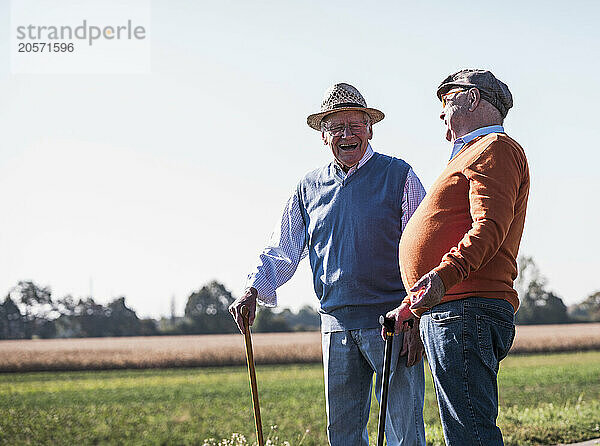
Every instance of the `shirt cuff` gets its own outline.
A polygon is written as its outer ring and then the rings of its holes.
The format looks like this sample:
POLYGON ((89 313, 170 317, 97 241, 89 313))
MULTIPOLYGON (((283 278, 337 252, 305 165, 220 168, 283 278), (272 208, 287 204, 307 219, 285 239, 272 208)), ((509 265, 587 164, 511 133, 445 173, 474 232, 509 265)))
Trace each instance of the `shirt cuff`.
POLYGON ((249 274, 246 283, 245 290, 251 287, 255 288, 258 294, 257 301, 259 304, 268 307, 277 307, 277 295, 275 291, 268 284, 261 280, 254 274, 249 274))

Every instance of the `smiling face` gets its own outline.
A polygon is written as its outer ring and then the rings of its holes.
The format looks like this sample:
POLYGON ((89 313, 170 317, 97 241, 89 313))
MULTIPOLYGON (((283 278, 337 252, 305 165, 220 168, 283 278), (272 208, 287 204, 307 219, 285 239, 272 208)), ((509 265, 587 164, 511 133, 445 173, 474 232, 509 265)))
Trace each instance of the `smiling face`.
POLYGON ((323 123, 322 137, 324 144, 330 147, 335 158, 342 166, 343 170, 346 172, 360 161, 364 154, 368 146, 368 142, 372 137, 372 130, 369 117, 363 112, 356 110, 347 110, 334 113, 325 117, 323 123))

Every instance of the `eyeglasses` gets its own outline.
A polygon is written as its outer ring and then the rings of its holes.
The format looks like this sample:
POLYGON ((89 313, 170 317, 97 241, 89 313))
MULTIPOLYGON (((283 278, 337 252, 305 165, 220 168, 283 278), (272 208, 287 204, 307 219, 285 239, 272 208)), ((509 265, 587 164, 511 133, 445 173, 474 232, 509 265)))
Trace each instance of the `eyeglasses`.
POLYGON ((452 100, 455 95, 466 90, 461 88, 456 88, 450 90, 446 93, 441 96, 442 107, 445 108, 447 103, 451 100, 452 100))
POLYGON ((324 126, 324 130, 328 132, 333 136, 340 136, 344 133, 346 128, 348 128, 351 134, 356 135, 364 131, 368 125, 367 122, 353 122, 346 124, 337 124, 330 126, 324 126))

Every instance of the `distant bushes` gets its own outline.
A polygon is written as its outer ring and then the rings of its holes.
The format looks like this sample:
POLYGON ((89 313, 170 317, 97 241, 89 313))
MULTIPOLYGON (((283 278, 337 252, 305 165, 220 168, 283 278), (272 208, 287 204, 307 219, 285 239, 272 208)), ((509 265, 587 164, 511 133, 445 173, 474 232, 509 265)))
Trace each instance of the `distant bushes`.
POLYGON ((568 308, 559 296, 552 291, 547 289, 547 280, 540 272, 533 259, 529 257, 522 256, 518 258, 519 273, 515 285, 519 295, 520 306, 515 318, 517 324, 527 325, 540 324, 557 324, 579 322, 589 322, 600 321, 600 292, 594 293, 581 303, 568 308))
MULTIPOLYGON (((117 298, 104 305, 97 302, 91 297, 75 299, 71 296, 55 299, 49 287, 41 287, 30 281, 22 281, 13 287, 0 304, 0 339, 65 338, 201 334, 221 334, 234 333, 238 330, 227 309, 234 299, 230 291, 217 281, 212 281, 190 294, 187 300, 183 317, 176 316, 173 308, 170 317, 164 317, 159 320, 139 318, 134 310, 128 307, 123 296, 117 298)), ((548 288, 546 279, 541 273, 531 257, 520 257, 518 261, 519 271, 515 286, 519 294, 520 306, 515 319, 517 324, 523 325, 546 324, 559 324, 575 322, 600 322, 600 291, 593 293, 580 303, 567 307, 559 296, 548 288)), ((253 328, 253 332, 282 332, 319 330, 321 320, 318 313, 312 306, 305 306, 296 312, 286 309, 275 311, 270 308, 259 306, 253 328)))
MULTIPOLYGON (((184 317, 178 317, 173 314, 159 320, 139 318, 135 311, 127 306, 124 297, 119 297, 104 305, 97 302, 91 297, 75 299, 71 296, 55 299, 50 288, 38 286, 33 281, 21 281, 12 289, 0 304, 0 339, 62 338, 109 337, 196 334, 217 334, 236 333, 238 329, 227 309, 234 299, 229 291, 220 282, 212 281, 189 295, 186 306, 184 317)), ((312 307, 306 306, 296 313, 286 309, 278 313, 260 306, 253 329, 258 332, 280 332, 314 330, 319 330, 320 319, 318 314, 312 307)))

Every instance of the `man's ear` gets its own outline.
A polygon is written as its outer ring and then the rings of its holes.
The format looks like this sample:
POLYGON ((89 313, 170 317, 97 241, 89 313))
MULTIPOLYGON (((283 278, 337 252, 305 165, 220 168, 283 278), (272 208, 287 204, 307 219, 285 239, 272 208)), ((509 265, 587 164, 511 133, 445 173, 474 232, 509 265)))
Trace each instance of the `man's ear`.
POLYGON ((326 132, 324 131, 322 131, 321 134, 324 145, 328 145, 326 136, 326 132))
POLYGON ((372 125, 373 125, 372 121, 369 115, 365 112, 363 112, 364 118, 367 124, 368 132, 368 140, 372 139, 373 133, 373 129, 372 125))
POLYGON ((481 98, 479 90, 476 88, 472 88, 468 91, 469 111, 473 112, 478 106, 480 103, 481 98))

